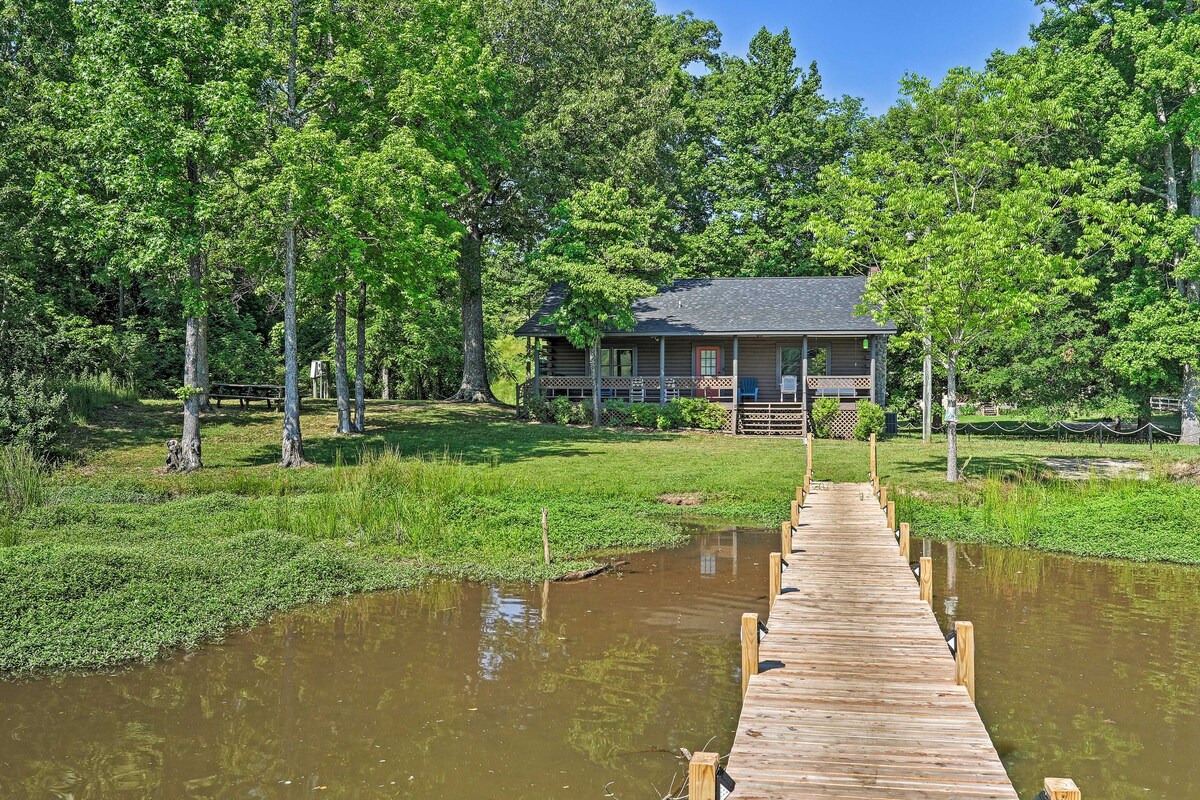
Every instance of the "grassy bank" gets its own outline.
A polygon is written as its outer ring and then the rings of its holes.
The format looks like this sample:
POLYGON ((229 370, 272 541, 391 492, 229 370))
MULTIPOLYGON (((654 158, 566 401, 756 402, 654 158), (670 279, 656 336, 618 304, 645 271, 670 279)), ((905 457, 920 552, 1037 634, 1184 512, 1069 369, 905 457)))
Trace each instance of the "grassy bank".
MULTIPOLYGON (((371 403, 366 436, 338 437, 332 404, 306 402, 303 423, 309 468, 284 472, 276 468, 280 416, 267 410, 227 409, 205 418, 204 471, 186 477, 161 473, 165 441, 178 433, 177 403, 97 408, 70 444, 84 459, 51 475, 31 475, 24 463, 0 464, 0 479, 19 502, 1 520, 0 670, 26 672, 148 660, 172 647, 200 643, 280 609, 351 592, 412 585, 432 575, 539 580, 579 568, 607 552, 665 546, 680 541, 685 518, 777 525, 803 469, 803 446, 798 440, 685 433, 633 433, 517 423, 508 411, 427 404, 371 403), (552 565, 541 562, 540 508, 549 509, 552 565)), ((1090 554, 1200 562, 1196 485, 1163 481, 1064 486, 1037 476, 1044 456, 1129 455, 1164 476, 1173 462, 1200 454, 1179 448, 1109 447, 976 439, 964 445, 968 480, 954 488, 942 482, 944 445, 903 438, 880 445, 881 470, 902 493, 903 512, 923 535, 1003 542, 1090 554)), ((817 442, 817 479, 864 480, 867 447, 854 442, 817 442)))

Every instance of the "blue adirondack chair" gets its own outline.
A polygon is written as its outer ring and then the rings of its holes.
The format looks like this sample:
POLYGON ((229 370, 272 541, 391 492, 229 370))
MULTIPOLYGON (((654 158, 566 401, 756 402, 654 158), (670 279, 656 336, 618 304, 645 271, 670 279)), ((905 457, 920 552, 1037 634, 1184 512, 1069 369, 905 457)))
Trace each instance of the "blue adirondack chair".
POLYGON ((746 377, 739 380, 739 401, 750 397, 754 402, 758 402, 758 390, 757 378, 751 377, 746 377))

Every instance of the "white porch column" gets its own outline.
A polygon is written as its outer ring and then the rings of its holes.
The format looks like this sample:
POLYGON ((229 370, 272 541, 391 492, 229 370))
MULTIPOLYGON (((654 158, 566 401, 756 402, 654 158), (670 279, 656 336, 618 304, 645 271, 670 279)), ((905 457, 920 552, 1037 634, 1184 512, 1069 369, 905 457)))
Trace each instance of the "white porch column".
POLYGON ((733 336, 733 351, 732 374, 733 380, 733 434, 738 434, 738 423, 739 389, 739 336, 733 336))
POLYGON ((801 395, 800 396, 802 405, 804 409, 806 424, 808 416, 808 392, 807 383, 809 360, 808 356, 809 352, 809 337, 805 335, 802 341, 802 372, 800 388, 801 395))
POLYGON ((660 346, 659 351, 659 404, 661 408, 665 404, 665 336, 660 336, 659 339, 660 346))
POLYGON ((877 340, 875 335, 869 336, 870 364, 870 372, 869 393, 870 401, 874 403, 879 403, 876 393, 876 342, 877 340))

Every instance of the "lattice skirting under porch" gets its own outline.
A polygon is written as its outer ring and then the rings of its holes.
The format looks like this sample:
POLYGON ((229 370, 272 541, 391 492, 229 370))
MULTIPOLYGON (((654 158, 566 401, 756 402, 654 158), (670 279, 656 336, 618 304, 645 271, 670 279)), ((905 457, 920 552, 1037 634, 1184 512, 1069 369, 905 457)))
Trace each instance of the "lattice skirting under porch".
POLYGON ((843 409, 835 416, 830 424, 831 434, 834 439, 852 439, 854 430, 858 420, 858 414, 856 410, 852 409, 843 409))

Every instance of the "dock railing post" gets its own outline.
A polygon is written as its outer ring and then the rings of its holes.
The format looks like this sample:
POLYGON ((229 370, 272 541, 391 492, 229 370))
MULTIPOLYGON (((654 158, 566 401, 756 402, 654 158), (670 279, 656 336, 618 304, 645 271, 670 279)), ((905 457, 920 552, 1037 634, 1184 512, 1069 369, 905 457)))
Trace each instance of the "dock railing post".
POLYGON ((781 593, 782 553, 771 553, 769 557, 769 609, 773 610, 776 599, 781 593))
POLYGON ((813 471, 813 440, 811 432, 806 438, 806 486, 813 471))
POLYGON ((879 490, 879 506, 881 510, 886 508, 887 504, 888 488, 887 486, 882 486, 879 490))
POLYGON ((803 485, 798 485, 796 488, 796 500, 802 504, 804 503, 805 499, 805 491, 803 485))
POLYGON ((800 502, 795 500, 791 501, 791 514, 790 519, 793 527, 799 527, 800 511, 800 502))
POLYGON ((898 541, 900 553, 903 559, 908 563, 910 556, 910 523, 904 522, 899 525, 899 539, 898 541))
POLYGON ((742 617, 741 625, 742 669, 742 697, 745 697, 751 676, 759 672, 758 614, 746 613, 742 617))
POLYGON ((698 752, 693 754, 689 763, 688 800, 717 800, 717 772, 719 764, 719 754, 713 753, 698 752))
POLYGON ((786 556, 791 554, 792 550, 792 527, 790 522, 783 522, 781 526, 781 552, 786 556))
POLYGON ((970 621, 955 622, 955 642, 956 684, 965 686, 971 699, 974 703, 976 697, 975 686, 974 643, 973 625, 970 621))
POLYGON ((1046 778, 1044 782, 1044 794, 1051 800, 1082 800, 1082 794, 1074 781, 1068 778, 1046 778))
POLYGON ((920 599, 929 603, 931 609, 933 604, 933 578, 932 557, 921 557, 919 561, 919 577, 920 599))
POLYGON ((873 480, 877 473, 877 461, 876 438, 876 433, 870 433, 870 475, 873 480))
POLYGON ((895 501, 891 501, 889 500, 887 504, 887 523, 889 532, 894 532, 896 529, 896 506, 895 501))

